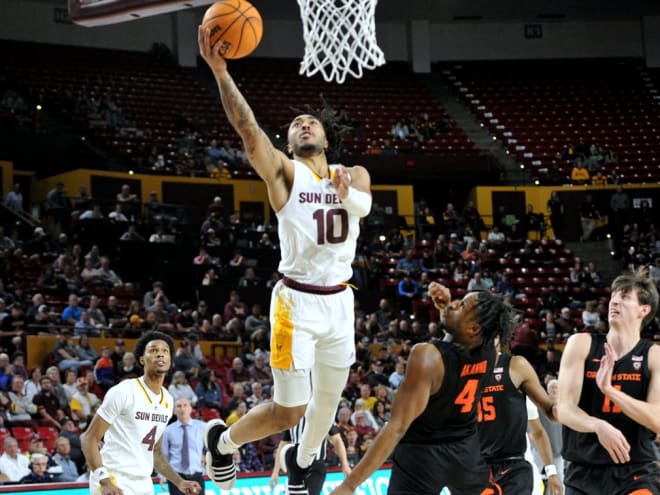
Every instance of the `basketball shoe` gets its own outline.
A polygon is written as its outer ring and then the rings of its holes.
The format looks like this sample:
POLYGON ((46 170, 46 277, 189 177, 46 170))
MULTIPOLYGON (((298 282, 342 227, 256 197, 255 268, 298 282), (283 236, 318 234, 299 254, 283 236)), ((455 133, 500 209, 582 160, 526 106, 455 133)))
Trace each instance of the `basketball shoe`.
POLYGON ((280 461, 284 471, 287 472, 288 476, 286 491, 286 495, 309 495, 306 479, 310 471, 310 467, 304 468, 300 468, 296 461, 296 457, 298 445, 296 444, 287 444, 282 450, 280 454, 280 461))
POLYGON ((227 428, 226 424, 220 419, 213 419, 207 423, 204 438, 204 442, 207 449, 206 458, 207 473, 209 477, 220 489, 229 490, 233 487, 236 479, 236 469, 234 463, 232 454, 221 454, 218 449, 218 443, 221 435, 227 428))

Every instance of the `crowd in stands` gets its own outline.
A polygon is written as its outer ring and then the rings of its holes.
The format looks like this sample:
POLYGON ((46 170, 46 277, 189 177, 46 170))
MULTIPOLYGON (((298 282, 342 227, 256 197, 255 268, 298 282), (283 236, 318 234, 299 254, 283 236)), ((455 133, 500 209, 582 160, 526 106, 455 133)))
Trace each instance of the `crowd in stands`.
POLYGON ((616 156, 612 150, 603 148, 597 143, 588 144, 581 140, 575 145, 570 141, 555 157, 557 162, 571 166, 571 180, 573 184, 580 185, 590 184, 595 185, 618 184, 621 179, 618 168, 618 161, 616 156))
MULTIPOLYGON (((53 227, 38 227, 24 238, 15 228, 9 237, 0 231, 0 430, 4 434, 0 470, 12 482, 49 479, 66 481, 85 474, 77 435, 86 427, 108 388, 121 380, 138 376, 140 371, 125 341, 151 328, 167 332, 178 339, 173 372, 166 385, 174 398, 187 397, 202 420, 220 417, 232 424, 257 404, 270 399, 273 382, 268 362, 269 322, 265 312, 267 301, 249 306, 242 301, 240 289, 269 288, 279 279, 275 269, 264 274, 262 264, 267 254, 276 259, 278 253, 276 232, 273 225, 256 225, 248 242, 238 217, 225 211, 220 197, 214 198, 199 229, 199 254, 190 260, 190 266, 201 268, 204 276, 199 285, 219 285, 233 281, 222 311, 212 314, 204 300, 190 302, 171 299, 167 285, 155 279, 147 290, 129 275, 113 270, 113 260, 97 244, 84 249, 75 240, 73 212, 93 210, 93 199, 85 192, 64 212, 52 213, 53 227), (47 361, 27 369, 26 335, 51 336, 47 361), (201 350, 206 339, 232 343, 238 354, 232 359, 212 357, 201 350), (100 346, 99 336, 114 339, 114 348, 100 346), (232 254, 222 260, 217 254, 219 245, 232 254), (256 266, 242 251, 259 254, 256 266), (24 467, 17 473, 6 467, 8 462, 24 467), (17 456, 31 457, 32 463, 17 461, 17 456), (31 270, 37 277, 25 279, 21 276, 31 270), (46 469, 42 470, 40 455, 45 455, 46 469)), ((426 292, 431 280, 440 280, 458 297, 471 290, 489 290, 501 295, 520 311, 520 320, 511 344, 513 351, 527 356, 545 382, 557 376, 561 345, 573 332, 606 332, 608 285, 593 265, 574 256, 559 239, 546 239, 544 217, 529 207, 522 219, 514 218, 500 207, 488 229, 472 202, 459 209, 450 202, 438 216, 431 205, 421 202, 417 205, 418 235, 403 235, 398 228, 386 232, 384 211, 377 203, 364 225, 355 262, 355 283, 368 291, 376 289, 381 295, 377 308, 362 309, 356 301, 356 360, 337 412, 337 424, 343 436, 351 464, 357 463, 388 419, 392 400, 404 375, 407 355, 415 343, 444 336, 442 327, 426 292)), ((651 277, 660 283, 660 265, 653 221, 625 229, 624 245, 646 255, 625 260, 629 265, 652 264, 651 277)), ((243 447, 235 457, 241 471, 269 470, 279 441, 277 435, 243 447)), ((116 195, 117 212, 132 221, 143 221, 139 201, 126 185, 116 195)), ((657 319, 643 334, 651 339, 660 335, 657 319)), ((60 204, 61 186, 48 193, 51 204, 60 204)))

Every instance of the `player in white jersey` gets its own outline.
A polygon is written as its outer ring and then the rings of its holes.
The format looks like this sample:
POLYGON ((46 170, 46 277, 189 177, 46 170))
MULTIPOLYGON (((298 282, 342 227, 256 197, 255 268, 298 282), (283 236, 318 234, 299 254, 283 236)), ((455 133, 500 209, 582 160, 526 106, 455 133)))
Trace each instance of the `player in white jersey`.
POLYGON ((138 378, 125 380, 110 388, 90 425, 81 438, 81 444, 90 472, 90 494, 95 495, 152 495, 154 491, 151 477, 154 467, 187 495, 198 495, 202 489, 197 482, 183 480, 169 464, 161 449, 161 437, 173 413, 173 398, 163 386, 164 380, 171 367, 174 345, 170 337, 160 332, 146 332, 137 342, 134 353, 145 373, 138 378), (98 446, 103 438, 104 444, 100 451, 98 446))
POLYGON ((229 74, 226 62, 209 43, 210 30, 199 27, 198 38, 200 52, 214 73, 225 112, 242 139, 250 163, 266 184, 271 206, 278 216, 282 259, 279 269, 285 277, 273 288, 271 307, 271 366, 275 383, 273 401, 256 407, 228 430, 221 420, 210 421, 206 434, 208 475, 219 488, 231 489, 236 476, 231 454, 241 445, 293 427, 304 414, 307 419, 300 444, 287 451, 288 493, 302 495, 308 493, 305 479, 318 449, 330 428, 342 390, 347 380, 349 368, 355 358, 354 337, 353 294, 345 285, 352 275, 351 263, 355 255, 359 219, 369 213, 371 206, 370 177, 365 167, 329 165, 328 154, 339 150, 335 112, 309 112, 297 116, 289 125, 287 150, 292 158, 275 148, 265 132, 260 129, 252 111, 229 74), (310 374, 315 393, 311 398, 310 374))

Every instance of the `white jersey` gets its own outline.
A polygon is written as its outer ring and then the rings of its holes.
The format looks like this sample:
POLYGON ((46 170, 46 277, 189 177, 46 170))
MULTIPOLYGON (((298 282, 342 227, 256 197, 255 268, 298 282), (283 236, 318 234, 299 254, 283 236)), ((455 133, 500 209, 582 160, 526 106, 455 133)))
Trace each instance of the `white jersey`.
POLYGON ((338 165, 329 165, 331 179, 323 179, 316 175, 303 163, 294 160, 294 178, 290 196, 286 204, 277 214, 279 222, 278 231, 281 250, 281 259, 279 270, 282 274, 298 282, 321 286, 333 286, 349 280, 353 274, 351 263, 355 257, 356 243, 359 233, 359 218, 347 212, 337 195, 331 180, 338 165))
POLYGON ((97 414, 111 425, 105 434, 101 455, 104 467, 112 474, 114 471, 136 477, 150 477, 154 467, 153 452, 156 444, 161 437, 173 413, 173 401, 169 392, 162 386, 160 394, 154 394, 145 384, 142 377, 134 379, 127 379, 109 389, 97 414))

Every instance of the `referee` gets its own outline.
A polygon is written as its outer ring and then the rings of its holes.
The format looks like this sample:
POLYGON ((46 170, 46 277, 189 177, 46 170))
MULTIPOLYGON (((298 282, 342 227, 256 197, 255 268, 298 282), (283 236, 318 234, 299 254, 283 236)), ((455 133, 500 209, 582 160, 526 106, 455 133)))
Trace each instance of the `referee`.
MULTIPOLYGON (((190 401, 184 398, 179 398, 174 405, 174 414, 178 420, 167 426, 162 438, 162 451, 173 468, 183 479, 197 481, 204 492, 204 483, 202 461, 204 450, 204 432, 206 426, 204 422, 191 418, 192 408, 190 401)), ((168 480, 169 495, 185 495, 172 483, 168 480)))
MULTIPOLYGON (((335 452, 340 461, 344 475, 348 475, 351 471, 344 443, 338 428, 333 424, 330 429, 328 435, 323 441, 310 468, 309 475, 307 479, 307 486, 309 495, 320 495, 325 480, 327 469, 327 456, 328 440, 332 443, 335 452)), ((284 446, 291 443, 295 445, 301 443, 302 435, 306 420, 304 415, 297 425, 283 432, 281 440, 274 458, 274 465, 270 481, 271 488, 277 484, 281 466, 280 453, 284 446)))

